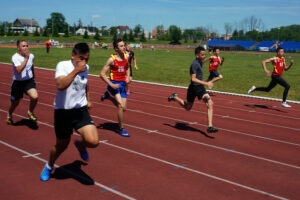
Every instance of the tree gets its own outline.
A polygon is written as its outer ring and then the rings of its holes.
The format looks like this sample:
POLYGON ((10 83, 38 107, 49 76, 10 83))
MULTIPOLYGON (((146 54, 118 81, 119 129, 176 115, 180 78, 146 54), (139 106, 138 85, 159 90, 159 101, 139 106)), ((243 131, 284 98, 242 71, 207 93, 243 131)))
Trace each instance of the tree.
POLYGON ((7 36, 12 36, 13 34, 12 29, 9 27, 8 29, 7 36))
POLYGON ((0 27, 0 36, 4 36, 5 35, 5 31, 3 23, 0 27))
POLYGON ((33 35, 36 37, 40 36, 40 34, 37 27, 36 27, 35 31, 33 35))
POLYGON ((128 36, 126 32, 125 32, 122 38, 123 41, 128 41, 128 36))
POLYGON ((59 33, 63 33, 64 31, 65 24, 66 24, 64 15, 60 13, 56 12, 52 12, 54 13, 51 13, 51 17, 47 19, 47 27, 54 36, 55 29, 57 29, 57 36, 58 34, 59 33))
POLYGON ((129 41, 132 42, 136 41, 135 40, 132 29, 130 29, 129 37, 129 41))
POLYGON ((137 37, 138 37, 143 28, 142 29, 142 25, 139 24, 135 26, 134 31, 134 36, 137 37))
POLYGON ((84 39, 89 39, 88 31, 86 29, 83 36, 84 39))
POLYGON ((165 40, 164 26, 163 25, 159 25, 156 27, 157 35, 157 39, 160 40, 165 40))
POLYGON ((44 27, 44 30, 42 36, 44 37, 48 37, 49 35, 49 33, 47 27, 44 27))
POLYGON ((232 33, 232 25, 229 23, 225 23, 224 26, 225 32, 227 36, 229 34, 232 33))
POLYGON ((58 27, 56 25, 54 28, 54 31, 52 35, 54 37, 59 37, 58 27))
POLYGON ((96 32, 94 36, 95 41, 96 40, 100 40, 100 37, 98 28, 97 27, 96 32))
POLYGON ((19 36, 19 31, 14 31, 13 34, 15 36, 19 36))
POLYGON ((169 34, 171 41, 170 43, 173 44, 180 44, 181 34, 181 29, 178 27, 174 25, 171 25, 169 28, 169 34))
POLYGON ((146 42, 145 32, 143 30, 142 33, 140 35, 140 42, 146 42))
POLYGON ((66 22, 64 29, 64 37, 69 37, 69 27, 67 23, 66 22))
POLYGON ((26 28, 23 33, 23 37, 24 35, 25 37, 29 35, 28 31, 27 30, 26 28))

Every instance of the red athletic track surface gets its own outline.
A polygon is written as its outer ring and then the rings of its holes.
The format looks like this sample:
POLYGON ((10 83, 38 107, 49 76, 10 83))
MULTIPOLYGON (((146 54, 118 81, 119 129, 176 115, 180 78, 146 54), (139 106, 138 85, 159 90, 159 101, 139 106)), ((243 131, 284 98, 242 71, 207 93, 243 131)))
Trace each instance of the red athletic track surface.
MULTIPOLYGON (((38 128, 30 126, 27 119, 28 97, 24 97, 14 115, 14 120, 19 126, 8 126, 5 121, 10 100, 9 90, 12 77, 12 65, 0 64, 0 131, 0 153, 1 159, 0 170, 0 199, 52 199, 190 199, 300 199, 300 105, 293 104, 291 109, 281 108, 280 102, 218 94, 213 94, 214 108, 214 125, 219 128, 219 133, 206 134, 206 106, 198 100, 191 111, 185 111, 175 102, 168 103, 167 98, 173 91, 185 98, 187 90, 177 88, 137 83, 132 83, 130 87, 132 94, 128 99, 128 109, 124 116, 125 128, 131 135, 130 139, 120 136, 113 130, 116 128, 117 110, 109 101, 100 102, 99 97, 106 89, 105 84, 97 77, 89 77, 90 89, 93 106, 90 112, 98 128, 101 144, 95 149, 89 149, 90 159, 89 163, 82 162, 73 142, 57 161, 57 168, 52 178, 47 182, 41 182, 38 177, 48 157, 49 149, 56 143, 53 127, 53 102, 56 90, 53 71, 35 69, 39 100, 35 113, 38 118, 38 128)), ((72 135, 72 141, 80 137, 72 135)))

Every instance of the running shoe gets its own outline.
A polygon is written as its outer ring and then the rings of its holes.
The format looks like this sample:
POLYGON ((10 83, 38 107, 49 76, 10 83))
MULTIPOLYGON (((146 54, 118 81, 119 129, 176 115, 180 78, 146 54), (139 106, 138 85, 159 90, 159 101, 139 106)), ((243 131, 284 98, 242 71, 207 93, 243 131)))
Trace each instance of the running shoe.
POLYGON ((291 107, 288 103, 287 105, 287 102, 283 102, 281 105, 286 108, 290 108, 291 107))
POLYGON ((172 95, 168 97, 168 101, 174 101, 174 98, 177 97, 177 93, 173 93, 172 95))
POLYGON ((41 171, 40 180, 43 181, 48 181, 50 178, 51 173, 53 169, 54 168, 48 168, 50 167, 46 165, 48 164, 46 163, 44 168, 42 172, 41 171))
POLYGON ((109 97, 109 93, 106 91, 102 97, 101 95, 101 101, 103 101, 109 97))
POLYGON ((248 90, 248 94, 252 93, 256 88, 257 87, 253 86, 248 90))
POLYGON ((35 121, 38 119, 36 117, 32 112, 28 111, 28 115, 30 120, 35 121))
POLYGON ((207 132, 210 133, 218 132, 218 129, 212 126, 211 126, 207 128, 207 132))
POLYGON ((119 135, 126 137, 130 137, 130 134, 123 128, 121 128, 118 133, 119 133, 119 135))
POLYGON ((79 143, 80 143, 77 139, 74 143, 75 146, 79 152, 82 159, 82 160, 87 161, 89 160, 88 152, 87 152, 86 148, 82 149, 79 147, 79 143))
POLYGON ((7 116, 6 123, 9 125, 13 125, 13 121, 11 117, 7 116))

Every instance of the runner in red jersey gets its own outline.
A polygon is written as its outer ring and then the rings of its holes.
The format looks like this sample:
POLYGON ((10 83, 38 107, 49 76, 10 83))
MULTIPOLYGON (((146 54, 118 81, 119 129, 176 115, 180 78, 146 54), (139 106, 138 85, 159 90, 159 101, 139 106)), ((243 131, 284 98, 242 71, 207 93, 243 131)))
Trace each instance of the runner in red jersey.
POLYGON ((223 79, 223 76, 217 72, 219 66, 224 64, 224 57, 220 58, 219 55, 220 52, 218 48, 214 48, 213 50, 214 56, 207 58, 204 60, 206 61, 210 60, 209 67, 210 76, 209 76, 207 81, 212 81, 213 83, 219 80, 223 79))
POLYGON ((107 85, 107 92, 101 97, 101 101, 108 99, 112 101, 114 105, 118 108, 118 114, 119 128, 118 133, 123 136, 128 137, 131 135, 124 129, 123 124, 123 113, 126 109, 126 103, 127 97, 126 90, 126 86, 130 81, 130 70, 128 67, 128 63, 127 56, 125 52, 125 48, 124 43, 121 39, 117 39, 117 40, 113 42, 113 47, 117 54, 115 55, 111 55, 102 70, 100 76, 107 85), (110 69, 110 76, 109 74, 110 79, 107 78, 106 74, 110 69))
POLYGON ((268 92, 272 89, 278 84, 279 84, 285 88, 283 94, 282 106, 287 108, 291 107, 291 106, 287 104, 286 100, 287 96, 290 86, 281 76, 284 69, 286 71, 290 69, 294 62, 294 60, 291 60, 290 65, 286 67, 285 58, 283 57, 284 53, 284 48, 280 47, 276 49, 277 55, 278 56, 262 61, 262 65, 265 72, 267 76, 271 76, 271 81, 268 87, 261 87, 257 88, 254 86, 248 91, 248 95, 249 94, 255 91, 261 91, 268 92), (274 67, 272 74, 269 71, 266 66, 266 63, 272 63, 274 67))

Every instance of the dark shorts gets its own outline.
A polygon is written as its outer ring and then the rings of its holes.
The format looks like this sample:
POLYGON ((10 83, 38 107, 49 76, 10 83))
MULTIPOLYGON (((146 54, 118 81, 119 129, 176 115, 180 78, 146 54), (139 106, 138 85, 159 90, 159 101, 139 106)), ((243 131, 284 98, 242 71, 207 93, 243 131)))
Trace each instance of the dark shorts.
POLYGON ((63 109, 56 109, 54 112, 54 124, 56 137, 60 139, 67 139, 72 135, 73 131, 73 129, 77 130, 87 125, 94 125, 94 123, 90 115, 86 106, 84 106, 84 107, 76 109, 67 110, 63 109))
POLYGON ((34 79, 32 78, 24 81, 20 81, 14 80, 11 86, 11 99, 12 101, 21 99, 22 97, 23 99, 23 94, 24 92, 27 96, 27 91, 33 88, 37 89, 36 88, 36 84, 34 79))
POLYGON ((219 77, 220 75, 217 71, 213 70, 210 71, 210 75, 208 79, 209 80, 211 80, 216 77, 219 77))
POLYGON ((116 90, 114 89, 108 85, 107 84, 107 88, 111 95, 115 96, 115 95, 119 93, 120 94, 122 98, 127 98, 126 89, 126 83, 122 81, 110 81, 114 84, 120 84, 120 87, 117 89, 116 90))
POLYGON ((203 95, 206 94, 207 94, 207 92, 204 86, 202 85, 196 85, 190 84, 188 88, 187 97, 187 101, 191 103, 193 103, 195 99, 195 97, 198 97, 198 100, 202 99, 203 95))

